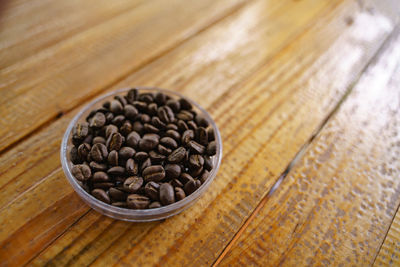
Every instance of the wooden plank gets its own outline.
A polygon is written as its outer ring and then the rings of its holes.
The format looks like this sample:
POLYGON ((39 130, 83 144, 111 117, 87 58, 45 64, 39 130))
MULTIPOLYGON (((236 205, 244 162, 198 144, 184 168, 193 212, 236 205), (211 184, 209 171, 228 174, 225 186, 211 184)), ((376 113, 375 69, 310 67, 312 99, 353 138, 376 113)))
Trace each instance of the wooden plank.
POLYGON ((397 159, 400 152, 400 137, 398 130, 400 126, 400 29, 397 29, 373 63, 365 72, 351 94, 331 120, 326 125, 307 149, 304 156, 289 173, 276 192, 262 201, 258 210, 221 262, 221 266, 277 265, 288 266, 300 265, 307 266, 366 266, 372 264, 400 202, 400 166, 397 159))
POLYGON ((4 69, 0 70, 1 82, 0 86, 1 102, 2 106, 0 112, 3 116, 0 120, 0 151, 50 120, 56 118, 57 114, 67 111, 96 94, 107 86, 121 79, 129 73, 194 35, 198 32, 243 6, 244 0, 197 1, 191 0, 183 5, 181 0, 164 1, 160 0, 145 1, 142 5, 110 20, 105 23, 101 23, 66 40, 48 48, 26 59, 4 69))
POLYGON ((11 65, 25 58, 42 49, 52 45, 77 33, 104 22, 122 13, 130 10, 142 2, 142 0, 130 1, 84 1, 73 0, 69 1, 34 1, 6 8, 1 14, 0 23, 1 32, 0 33, 0 69, 11 65))
MULTIPOLYGON (((82 231, 90 233, 91 239, 81 244, 81 235, 73 234, 82 229, 73 227, 41 254, 33 263, 42 264, 55 259, 66 259, 70 262, 83 261, 87 263, 94 260, 102 264, 112 263, 121 258, 128 263, 134 258, 136 264, 159 262, 169 264, 171 259, 176 264, 204 264, 212 262, 242 223, 297 151, 308 138, 321 120, 340 98, 348 84, 352 82, 379 45, 379 40, 388 34, 385 23, 367 15, 370 24, 375 26, 376 35, 373 39, 363 40, 356 35, 361 27, 366 27, 365 20, 348 28, 343 19, 351 14, 360 17, 366 16, 364 12, 355 11, 356 7, 348 3, 338 12, 333 12, 327 17, 325 13, 323 22, 335 21, 327 28, 323 29, 317 26, 275 58, 249 81, 235 87, 224 95, 223 101, 217 101, 210 109, 214 115, 228 113, 225 122, 216 117, 224 136, 226 154, 221 172, 212 187, 196 206, 181 214, 164 222, 152 224, 130 224, 127 229, 113 231, 113 235, 118 237, 118 242, 109 242, 108 235, 94 233, 90 226, 82 231), (339 57, 332 59, 340 50, 344 57, 354 54, 355 48, 360 48, 361 54, 345 62, 339 57), (89 250, 97 244, 101 244, 105 252, 99 256, 99 250, 89 250), (64 253, 63 247, 76 248, 74 254, 64 253), (312 113, 311 122, 305 122, 300 119, 312 113), (293 63, 299 61, 302 56, 301 66, 292 69, 293 63), (334 83, 326 78, 327 74, 338 78, 334 83), (237 103, 237 110, 232 110, 233 103, 237 103), (328 91, 319 91, 322 87, 331 89, 328 91), (141 232, 148 233, 144 236, 136 236, 141 232), (232 136, 241 129, 239 136, 232 136), (297 130, 296 139, 291 138, 297 130), (320 42, 314 42, 317 35, 320 42), (237 119, 233 119, 232 114, 236 115, 237 119), (315 45, 310 45, 310 39, 315 45), (245 121, 252 121, 250 125, 245 121), (249 157, 244 159, 243 154, 249 157), (337 50, 343 47, 347 49, 337 50)), ((85 225, 86 216, 78 222, 85 225)))
POLYGON ((380 249, 376 259, 373 266, 400 266, 400 250, 399 252, 400 244, 400 216, 398 210, 385 239, 380 249))

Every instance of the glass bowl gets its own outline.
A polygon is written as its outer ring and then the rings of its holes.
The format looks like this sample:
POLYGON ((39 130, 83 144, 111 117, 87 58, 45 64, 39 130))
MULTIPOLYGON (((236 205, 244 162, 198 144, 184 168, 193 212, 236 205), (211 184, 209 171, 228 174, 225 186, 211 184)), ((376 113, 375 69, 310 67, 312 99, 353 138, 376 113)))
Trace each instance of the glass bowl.
POLYGON ((62 141, 60 154, 62 167, 67 179, 74 189, 77 194, 91 207, 95 210, 107 216, 117 219, 127 221, 139 222, 159 220, 167 218, 177 214, 186 209, 197 201, 200 196, 204 193, 214 179, 220 166, 222 155, 222 144, 219 131, 215 123, 207 111, 206 111, 195 102, 174 91, 152 87, 136 87, 140 93, 146 92, 149 93, 163 92, 173 98, 185 98, 192 104, 195 111, 204 116, 214 130, 216 145, 216 155, 212 157, 213 161, 213 168, 210 172, 208 179, 194 192, 190 195, 181 200, 169 205, 158 208, 137 210, 116 207, 105 203, 97 199, 85 191, 77 182, 71 172, 72 164, 70 160, 70 150, 73 146, 71 141, 72 129, 79 122, 84 122, 92 109, 100 108, 105 101, 113 99, 117 95, 125 94, 130 88, 121 89, 106 94, 94 100, 83 108, 72 120, 69 124, 62 141))

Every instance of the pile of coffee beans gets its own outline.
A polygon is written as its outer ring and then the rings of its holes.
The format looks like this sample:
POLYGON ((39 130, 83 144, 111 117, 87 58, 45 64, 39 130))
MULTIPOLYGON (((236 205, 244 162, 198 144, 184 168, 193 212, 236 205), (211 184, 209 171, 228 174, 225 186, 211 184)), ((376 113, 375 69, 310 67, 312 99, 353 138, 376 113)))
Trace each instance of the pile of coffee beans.
POLYGON ((215 135, 213 129, 202 115, 193 110, 191 103, 184 98, 176 99, 161 92, 153 93, 139 93, 139 89, 130 89, 125 96, 115 96, 113 100, 103 103, 102 107, 91 111, 85 122, 75 125, 72 135, 73 146, 70 151, 70 159, 72 163, 72 173, 84 190, 103 202, 122 208, 139 209, 150 209, 168 205, 181 200, 195 191, 206 181, 213 166, 212 160, 216 152, 215 135))

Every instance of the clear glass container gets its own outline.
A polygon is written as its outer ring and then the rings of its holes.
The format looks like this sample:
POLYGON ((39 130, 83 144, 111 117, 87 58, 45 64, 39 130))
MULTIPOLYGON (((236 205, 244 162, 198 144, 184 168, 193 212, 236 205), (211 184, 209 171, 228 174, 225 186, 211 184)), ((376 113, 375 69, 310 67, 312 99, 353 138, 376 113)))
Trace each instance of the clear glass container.
POLYGON ((83 189, 77 182, 71 172, 72 163, 70 160, 70 150, 73 146, 71 136, 73 127, 79 122, 84 122, 92 109, 100 108, 105 101, 113 99, 117 95, 123 95, 131 88, 122 89, 108 93, 96 99, 84 107, 72 120, 69 124, 62 141, 60 154, 62 167, 67 179, 78 195, 91 207, 97 211, 105 215, 116 219, 128 221, 139 222, 159 220, 167 218, 177 214, 183 211, 196 202, 196 201, 206 190, 214 179, 218 171, 221 162, 222 154, 222 144, 219 131, 215 123, 209 114, 200 106, 195 102, 184 96, 176 92, 164 89, 149 87, 135 87, 139 89, 139 93, 147 92, 151 93, 162 92, 171 97, 177 99, 182 97, 186 99, 192 104, 195 111, 204 116, 214 130, 217 150, 216 155, 212 157, 213 161, 213 168, 210 172, 209 178, 192 194, 181 200, 172 204, 158 208, 152 209, 135 210, 131 209, 121 208, 110 205, 98 200, 83 189))

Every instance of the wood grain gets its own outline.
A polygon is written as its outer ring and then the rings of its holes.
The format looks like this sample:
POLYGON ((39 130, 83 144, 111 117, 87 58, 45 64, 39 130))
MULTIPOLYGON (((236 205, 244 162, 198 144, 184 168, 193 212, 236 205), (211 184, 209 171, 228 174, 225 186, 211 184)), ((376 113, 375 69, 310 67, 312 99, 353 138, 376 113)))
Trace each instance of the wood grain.
POLYGON ((289 173, 276 192, 264 201, 257 214, 222 260, 221 266, 237 265, 235 266, 274 265, 291 266, 295 265, 310 266, 347 266, 356 265, 366 266, 372 263, 400 202, 400 182, 397 178, 400 172, 400 166, 397 160, 400 150, 400 115, 399 71, 400 61, 400 31, 398 28, 373 63, 365 72, 351 94, 331 120, 326 124, 307 150, 304 156, 289 173))
POLYGON ((400 266, 400 216, 398 210, 385 239, 380 249, 376 259, 373 266, 400 266))

